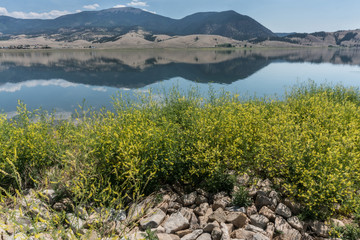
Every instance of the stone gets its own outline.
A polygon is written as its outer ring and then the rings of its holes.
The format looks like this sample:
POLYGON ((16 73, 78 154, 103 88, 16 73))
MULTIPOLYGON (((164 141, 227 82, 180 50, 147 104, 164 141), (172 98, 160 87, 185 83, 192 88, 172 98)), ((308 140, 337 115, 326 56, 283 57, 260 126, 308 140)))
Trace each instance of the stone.
POLYGON ((233 224, 235 227, 236 228, 241 228, 245 226, 249 221, 249 220, 245 214, 241 212, 230 212, 226 217, 226 222, 233 224))
POLYGON ((210 232, 212 232, 214 228, 219 228, 220 226, 218 222, 214 221, 214 222, 209 223, 203 228, 204 232, 212 233, 210 232))
POLYGON ((83 229, 85 222, 80 218, 71 213, 67 213, 69 214, 66 214, 66 218, 71 228, 74 232, 81 232, 82 228, 83 229))
POLYGON ((109 209, 111 210, 109 210, 109 214, 107 220, 108 221, 123 221, 125 220, 127 216, 126 215, 126 211, 122 210, 109 209))
POLYGON ((26 240, 30 238, 24 233, 21 232, 16 234, 10 239, 21 240, 26 240))
POLYGON ((276 231, 281 233, 280 236, 281 240, 301 240, 301 235, 299 231, 295 229, 294 229, 289 225, 285 219, 280 216, 277 216, 275 220, 275 229, 276 231))
POLYGON ((231 199, 228 197, 222 197, 224 198, 220 198, 216 200, 215 200, 212 206, 212 208, 214 211, 218 209, 219 208, 225 209, 231 202, 231 199))
POLYGON ((325 238, 329 237, 330 228, 324 223, 322 222, 317 221, 313 221, 310 225, 311 228, 317 236, 321 237, 325 237, 325 238))
POLYGON ((293 217, 288 218, 287 221, 290 225, 291 226, 297 230, 301 232, 301 230, 302 232, 304 227, 303 225, 300 221, 297 216, 293 216, 293 217))
POLYGON ((212 208, 209 207, 206 212, 204 216, 200 216, 199 219, 200 226, 205 226, 207 223, 209 219, 209 217, 213 212, 212 208))
POLYGON ((197 192, 195 191, 189 194, 184 195, 182 199, 184 206, 189 206, 194 204, 196 200, 197 196, 197 192))
POLYGON ((228 195, 226 192, 222 191, 223 192, 220 192, 214 195, 213 198, 214 202, 215 201, 229 196, 228 195))
POLYGON ((171 214, 171 216, 164 222, 163 226, 165 229, 166 233, 174 233, 180 230, 181 230, 185 229, 189 227, 189 221, 179 212, 171 214))
POLYGON ((266 235, 266 231, 263 230, 263 229, 253 225, 249 224, 247 225, 246 225, 244 229, 248 231, 250 231, 256 233, 260 233, 264 235, 266 235))
POLYGON ((211 233, 211 236, 212 240, 220 240, 222 235, 222 232, 220 228, 221 227, 217 227, 213 229, 211 233))
POLYGON ((251 215, 250 218, 251 224, 252 224, 263 229, 265 229, 267 225, 267 224, 269 221, 270 220, 263 215, 259 214, 253 214, 255 215, 251 215))
POLYGON ((255 205, 253 205, 251 206, 246 209, 246 213, 249 218, 250 216, 258 213, 257 209, 255 205))
POLYGON ((190 222, 192 216, 193 210, 189 208, 184 207, 180 209, 180 213, 190 222))
POLYGON ((169 204, 168 208, 172 208, 177 210, 181 208, 182 206, 180 203, 176 202, 169 202, 169 204))
POLYGON ((145 230, 148 228, 156 228, 161 224, 164 219, 166 215, 161 209, 155 209, 153 214, 145 218, 140 221, 140 225, 143 230, 145 230))
POLYGON ((186 230, 181 230, 176 232, 175 234, 181 238, 184 236, 189 234, 193 232, 193 230, 191 229, 184 229, 186 230))
POLYGON ((181 239, 177 236, 173 234, 159 233, 157 233, 157 236, 159 240, 179 240, 181 239))
POLYGON ((80 217, 81 219, 86 220, 90 217, 89 216, 85 208, 81 207, 77 207, 74 212, 76 216, 80 217))
POLYGON ((244 229, 238 229, 234 231, 230 235, 232 239, 244 239, 248 240, 249 239, 253 239, 253 237, 255 233, 252 232, 244 229))
POLYGON ((279 203, 275 210, 275 213, 281 216, 286 218, 290 218, 292 215, 292 213, 289 207, 288 207, 284 204, 283 203, 279 203))
POLYGON ((300 204, 293 201, 288 198, 287 197, 284 201, 284 203, 289 209, 290 207, 291 212, 295 215, 297 215, 301 213, 301 206, 300 204))
POLYGON ((270 238, 260 233, 255 233, 252 239, 253 240, 270 240, 270 238))
POLYGON ((246 214, 246 209, 245 207, 231 206, 229 207, 227 207, 226 210, 230 212, 241 212, 246 214))
POLYGON ((330 219, 330 224, 336 227, 345 227, 345 224, 340 220, 333 218, 330 219))
POLYGON ((82 235, 80 239, 83 240, 97 240, 101 238, 99 233, 97 231, 93 230, 86 233, 87 234, 82 235))
POLYGON ((156 230, 157 233, 165 233, 166 232, 164 227, 160 225, 160 226, 157 227, 156 230))
POLYGON ((236 183, 243 186, 247 186, 247 183, 248 185, 250 179, 249 175, 245 173, 245 174, 237 176, 236 181, 236 183))
POLYGON ((255 186, 251 186, 248 190, 248 194, 250 197, 254 197, 257 193, 257 190, 255 186))
POLYGON ((198 195, 195 201, 195 204, 198 205, 205 203, 208 203, 208 198, 202 195, 198 195))
POLYGON ((199 216, 204 216, 206 213, 209 207, 209 205, 206 201, 206 203, 201 203, 198 207, 194 209, 194 213, 198 215, 199 216))
POLYGON ((192 233, 188 234, 181 238, 181 240, 196 240, 203 232, 203 230, 201 229, 197 229, 199 230, 194 230, 192 233))
POLYGON ((264 206, 260 209, 259 214, 265 215, 263 216, 267 217, 270 221, 274 222, 276 217, 275 213, 273 212, 275 211, 273 211, 266 206, 264 206))
POLYGON ((169 207, 169 203, 167 202, 162 202, 162 203, 158 205, 159 210, 160 209, 165 213, 166 213, 169 207))
POLYGON ((211 238, 211 234, 207 233, 204 233, 200 235, 197 239, 198 240, 213 240, 211 238))
POLYGON ((272 182, 268 179, 263 180, 260 184, 260 187, 272 187, 273 186, 272 182))
POLYGON ((45 189, 47 190, 43 190, 41 193, 42 197, 43 195, 47 203, 51 205, 52 204, 53 204, 55 199, 57 196, 56 192, 54 191, 56 190, 50 189, 45 189))
POLYGON ((226 224, 224 223, 220 223, 221 231, 222 231, 222 235, 221 240, 231 240, 230 237, 229 229, 228 228, 226 224))
POLYGON ((61 202, 58 202, 54 204, 52 208, 56 211, 59 212, 66 211, 67 208, 66 205, 61 202))
POLYGON ((219 222, 219 223, 227 221, 226 220, 226 215, 223 209, 222 208, 218 208, 217 210, 212 213, 209 217, 210 222, 211 221, 215 221, 219 222))
POLYGON ((209 198, 210 194, 204 190, 199 188, 195 190, 197 191, 195 192, 199 193, 197 194, 203 196, 207 198, 209 198))
POLYGON ((266 235, 271 239, 272 239, 275 231, 275 227, 274 223, 270 222, 271 223, 268 223, 266 230, 266 235))
POLYGON ((229 223, 226 224, 228 231, 228 233, 231 234, 231 233, 234 229, 234 225, 229 223))
POLYGON ((260 194, 259 193, 256 197, 255 202, 255 207, 256 205, 257 209, 261 209, 264 206, 268 206, 268 207, 273 205, 273 203, 272 199, 264 195, 260 194))
POLYGON ((195 213, 192 212, 191 215, 191 219, 189 221, 189 225, 191 226, 188 226, 192 229, 196 229, 200 228, 199 221, 195 214, 195 213))
POLYGON ((29 225, 29 227, 27 233, 31 234, 36 233, 42 232, 46 231, 48 227, 47 223, 43 222, 37 222, 37 223, 29 225))

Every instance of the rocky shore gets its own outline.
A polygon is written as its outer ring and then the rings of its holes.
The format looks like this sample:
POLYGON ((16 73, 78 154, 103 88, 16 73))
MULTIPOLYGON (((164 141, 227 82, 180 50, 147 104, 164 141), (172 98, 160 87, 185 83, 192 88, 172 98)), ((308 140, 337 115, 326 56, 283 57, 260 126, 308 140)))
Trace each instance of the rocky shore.
POLYGON ((215 194, 210 194, 202 189, 197 189, 189 193, 184 191, 182 187, 178 185, 166 187, 139 202, 130 204, 125 210, 118 210, 110 208, 93 208, 88 204, 76 206, 69 197, 60 197, 57 192, 51 189, 40 191, 29 190, 24 196, 6 204, 1 204, 0 219, 0 240, 17 239, 125 239, 135 240, 139 239, 180 240, 233 240, 238 239, 261 240, 296 240, 335 239, 330 237, 331 229, 336 226, 341 227, 345 226, 344 222, 337 219, 331 219, 327 222, 313 221, 302 221, 300 215, 302 210, 300 205, 284 197, 282 192, 276 191, 270 179, 251 181, 247 175, 237 177, 237 184, 231 195, 221 191, 215 194), (248 206, 235 206, 234 197, 239 188, 246 189, 249 199, 248 206))

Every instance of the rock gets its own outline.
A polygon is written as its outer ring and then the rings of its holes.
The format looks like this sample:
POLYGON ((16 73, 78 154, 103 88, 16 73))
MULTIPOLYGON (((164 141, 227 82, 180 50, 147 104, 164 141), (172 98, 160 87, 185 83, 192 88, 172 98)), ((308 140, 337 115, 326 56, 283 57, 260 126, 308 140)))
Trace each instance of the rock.
POLYGON ((206 201, 206 203, 201 203, 200 206, 194 209, 194 213, 198 215, 199 216, 204 216, 206 213, 209 207, 209 205, 206 201))
POLYGON ((301 230, 302 232, 304 227, 303 225, 300 221, 297 216, 294 216, 289 218, 288 217, 287 221, 292 227, 301 232, 301 230))
POLYGON ((166 232, 164 227, 160 225, 160 226, 157 227, 156 230, 157 233, 165 233, 166 232))
POLYGON ((272 182, 268 179, 263 180, 260 184, 260 187, 272 187, 273 186, 272 182))
POLYGON ((204 197, 206 196, 198 195, 195 201, 195 204, 198 205, 205 203, 208 203, 208 198, 204 197))
POLYGON ((56 211, 59 212, 66 211, 67 208, 66 205, 61 202, 58 202, 54 204, 52 208, 56 211))
POLYGON ((273 203, 272 199, 264 195, 259 194, 256 196, 255 205, 257 209, 261 209, 264 206, 268 206, 268 207, 273 205, 273 203))
POLYGON ((255 205, 253 205, 251 206, 246 209, 246 213, 249 218, 251 215, 257 214, 257 209, 255 205))
POLYGON ((265 229, 267 225, 267 224, 269 221, 269 219, 264 216, 260 214, 253 214, 255 215, 251 215, 250 218, 251 224, 252 224, 263 229, 265 229))
POLYGON ((169 207, 169 203, 167 202, 162 202, 162 203, 158 205, 159 210, 160 209, 165 213, 166 213, 169 207))
POLYGON ((207 233, 204 233, 200 235, 197 239, 198 240, 213 240, 211 238, 211 234, 207 233))
POLYGON ((248 190, 248 193, 249 197, 253 197, 257 194, 257 190, 255 186, 251 186, 248 190))
POLYGON ((295 229, 294 229, 287 223, 285 219, 279 216, 277 216, 275 220, 275 229, 276 231, 281 233, 280 237, 281 239, 282 240, 301 240, 301 235, 299 231, 295 229))
POLYGON ((109 210, 109 214, 107 220, 108 221, 124 221, 126 218, 126 212, 123 210, 119 210, 111 209, 109 210))
POLYGON ((220 192, 214 195, 213 198, 214 202, 215 201, 229 196, 228 195, 226 192, 222 191, 223 192, 220 192))
POLYGON ((93 230, 86 233, 87 234, 82 235, 80 239, 83 240, 97 240, 101 238, 99 233, 97 231, 93 230))
POLYGON ((29 225, 29 227, 27 233, 30 234, 36 233, 43 232, 47 230, 48 226, 45 222, 37 222, 37 223, 29 225))
POLYGON ((236 183, 240 185, 245 186, 249 183, 250 178, 248 174, 246 174, 246 173, 242 175, 237 177, 236 179, 236 183))
POLYGON ((325 237, 325 238, 329 237, 329 233, 330 229, 326 224, 318 221, 313 221, 310 225, 311 228, 317 236, 321 237, 325 237))
POLYGON ((53 204, 55 199, 57 196, 56 192, 54 191, 56 190, 50 189, 46 189, 41 192, 41 195, 45 197, 44 198, 46 202, 46 203, 51 205, 53 204))
POLYGON ((190 234, 194 231, 191 229, 184 229, 186 230, 181 230, 176 232, 175 234, 181 238, 186 235, 190 234))
POLYGON ((205 226, 207 224, 209 217, 213 212, 212 208, 209 207, 206 212, 204 216, 200 216, 199 218, 200 226, 205 226))
POLYGON ((212 207, 214 211, 218 209, 219 208, 225 209, 231 202, 231 199, 228 197, 225 197, 215 200, 212 206, 212 207))
POLYGON ((275 210, 275 213, 283 217, 288 218, 292 216, 292 213, 289 207, 288 207, 284 204, 283 203, 279 203, 275 210))
POLYGON ((249 220, 245 214, 240 212, 230 212, 226 217, 226 222, 233 224, 236 228, 241 228, 245 226, 249 221, 249 220))
POLYGON ((192 216, 193 210, 189 208, 184 207, 180 209, 180 213, 189 221, 189 224, 192 216))
POLYGON ((77 207, 74 212, 76 216, 80 217, 81 219, 86 220, 90 217, 89 216, 85 208, 81 207, 77 207))
POLYGON ((176 202, 169 202, 169 204, 168 208, 172 208, 177 210, 181 208, 182 206, 180 203, 176 202))
POLYGON ((189 206, 194 204, 196 200, 197 196, 197 192, 195 191, 189 194, 184 195, 182 199, 184 206, 189 206))
POLYGON ((225 222, 226 220, 226 215, 223 209, 221 208, 219 208, 209 216, 209 220, 212 221, 216 221, 220 223, 225 222))
POLYGON ((245 207, 231 206, 232 207, 227 207, 226 210, 230 212, 241 212, 246 214, 246 209, 245 207))
POLYGON ((203 232, 203 230, 201 229, 197 229, 199 230, 194 230, 192 233, 188 234, 181 238, 181 240, 196 240, 203 232))
POLYGON ((228 233, 231 234, 234 229, 234 225, 229 223, 226 224, 228 231, 228 233))
POLYGON ((193 229, 198 229, 200 227, 198 218, 196 216, 192 211, 190 222, 189 220, 190 228, 193 229))
POLYGON ((164 219, 166 215, 161 209, 155 209, 153 214, 152 214, 144 219, 143 218, 140 222, 140 225, 143 230, 145 230, 148 228, 156 228, 161 224, 164 219))
POLYGON ((179 211, 178 213, 174 213, 164 222, 163 226, 165 229, 166 233, 174 233, 180 230, 181 230, 185 229, 189 227, 189 222, 179 211))
POLYGON ((207 198, 209 198, 210 194, 209 196, 209 193, 202 189, 198 188, 197 190, 196 188, 196 191, 198 194, 207 198))
POLYGON ((252 239, 253 240, 270 240, 270 238, 260 233, 255 233, 252 239))
POLYGON ((180 238, 176 235, 172 234, 158 233, 157 234, 157 238, 158 236, 159 240, 180 240, 180 238))
POLYGON ((275 231, 275 227, 274 223, 270 222, 271 223, 268 223, 266 230, 266 235, 271 239, 272 239, 275 231))
POLYGON ((204 232, 206 232, 210 233, 214 230, 213 229, 217 227, 218 228, 220 228, 220 226, 218 222, 214 221, 214 222, 209 223, 203 228, 204 232))
POLYGON ((69 214, 66 214, 66 218, 71 228, 74 232, 82 232, 81 230, 83 229, 85 222, 80 218, 71 213, 67 213, 69 214))
POLYGON ((278 203, 280 200, 279 194, 275 191, 272 191, 270 192, 268 198, 269 196, 272 200, 273 199, 277 200, 278 203))
POLYGON ((297 215, 301 213, 301 206, 300 204, 293 201, 287 198, 284 200, 284 204, 289 208, 290 208, 291 212, 295 215, 297 215))
POLYGON ((331 218, 330 220, 330 224, 336 227, 345 227, 345 225, 342 221, 337 219, 331 218))
POLYGON ((248 231, 244 229, 240 229, 233 231, 230 235, 232 239, 244 239, 248 240, 249 239, 253 239, 254 233, 250 231, 248 231))
POLYGON ((256 233, 260 233, 264 235, 266 235, 266 231, 263 230, 263 229, 253 225, 249 224, 247 225, 246 225, 244 229, 248 231, 250 231, 256 233))
POLYGON ((222 233, 222 235, 221 240, 231 240, 230 237, 229 230, 226 224, 225 223, 221 223, 220 225, 222 233))
POLYGON ((217 227, 213 229, 211 233, 211 236, 212 240, 220 240, 222 235, 222 232, 220 228, 218 227, 217 227))
POLYGON ((24 233, 21 232, 16 234, 10 239, 21 240, 26 240, 30 238, 24 233))
POLYGON ((273 211, 266 206, 264 206, 260 209, 259 214, 265 215, 263 216, 267 217, 270 221, 274 222, 276 217, 275 213, 273 212, 275 211, 273 211))

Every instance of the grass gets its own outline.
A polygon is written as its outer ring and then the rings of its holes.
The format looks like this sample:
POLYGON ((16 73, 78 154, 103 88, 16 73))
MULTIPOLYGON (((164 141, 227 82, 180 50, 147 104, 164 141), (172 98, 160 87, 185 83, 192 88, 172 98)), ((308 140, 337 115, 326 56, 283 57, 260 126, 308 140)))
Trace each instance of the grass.
POLYGON ((121 96, 114 97, 114 111, 87 111, 82 108, 75 120, 57 121, 52 117, 45 117, 41 112, 29 112, 22 102, 18 106, 19 117, 8 121, 5 116, 0 116, 0 185, 2 201, 26 188, 38 189, 51 187, 75 200, 77 204, 91 203, 95 206, 115 206, 122 207, 142 194, 147 194, 163 185, 178 182, 187 186, 203 186, 210 189, 231 181, 225 175, 231 170, 240 173, 247 172, 256 177, 274 179, 280 177, 288 195, 302 204, 310 217, 324 219, 336 213, 348 215, 355 211, 360 202, 357 192, 360 188, 360 94, 357 89, 308 83, 291 89, 282 100, 264 99, 239 100, 239 96, 223 93, 203 100, 194 90, 184 94, 175 89, 159 100, 156 95, 144 96, 134 103, 121 96), (336 210, 337 203, 341 205, 340 210, 336 210))

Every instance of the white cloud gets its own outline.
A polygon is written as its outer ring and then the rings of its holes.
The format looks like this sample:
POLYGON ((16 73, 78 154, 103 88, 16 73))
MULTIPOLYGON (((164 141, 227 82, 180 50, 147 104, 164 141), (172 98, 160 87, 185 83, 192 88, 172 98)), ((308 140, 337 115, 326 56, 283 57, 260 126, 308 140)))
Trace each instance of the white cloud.
POLYGON ((126 5, 129 5, 127 6, 138 7, 146 7, 148 6, 146 2, 143 2, 138 0, 134 0, 126 5))
POLYGON ((116 5, 112 8, 122 8, 126 7, 126 5, 116 5))
POLYGON ((142 10, 150 13, 156 14, 156 12, 154 11, 152 11, 142 8, 142 10))
POLYGON ((9 12, 8 11, 6 8, 2 7, 0 7, 0 15, 3 15, 16 18, 29 19, 51 19, 56 18, 63 15, 70 14, 71 12, 67 11, 51 10, 53 11, 47 12, 38 13, 34 12, 23 12, 19 11, 9 12))
POLYGON ((98 4, 93 4, 91 5, 87 5, 83 6, 84 9, 93 10, 94 10, 100 7, 100 5, 98 4))
POLYGON ((25 87, 29 88, 41 86, 56 86, 64 88, 73 87, 79 86, 76 84, 60 79, 53 79, 51 80, 30 80, 25 82, 15 83, 5 83, 4 85, 0 86, 0 92, 16 92, 21 90, 21 89, 25 87))

